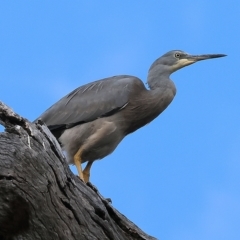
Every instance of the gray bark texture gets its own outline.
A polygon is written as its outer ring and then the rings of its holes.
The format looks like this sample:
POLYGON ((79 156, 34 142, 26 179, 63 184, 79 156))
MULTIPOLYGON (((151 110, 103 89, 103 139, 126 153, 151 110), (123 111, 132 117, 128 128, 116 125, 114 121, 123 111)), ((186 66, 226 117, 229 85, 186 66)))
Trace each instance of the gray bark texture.
POLYGON ((4 103, 0 102, 0 124, 5 127, 5 132, 0 133, 0 240, 33 240, 37 239, 46 240, 110 240, 125 240, 129 239, 150 240, 156 239, 145 233, 114 208, 108 200, 103 198, 96 188, 92 185, 83 183, 80 179, 71 172, 65 160, 58 143, 48 129, 43 123, 34 124, 15 113, 8 107, 4 103))

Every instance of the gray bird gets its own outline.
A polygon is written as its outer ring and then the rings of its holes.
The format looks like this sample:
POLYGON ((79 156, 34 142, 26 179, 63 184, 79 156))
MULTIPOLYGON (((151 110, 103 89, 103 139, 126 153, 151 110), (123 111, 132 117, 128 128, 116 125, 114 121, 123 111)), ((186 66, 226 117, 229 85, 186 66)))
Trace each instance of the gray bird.
POLYGON ((179 69, 201 60, 223 57, 227 55, 221 54, 191 55, 179 50, 175 50, 166 53, 155 61, 154 61, 149 70, 147 82, 150 89, 147 89, 139 78, 127 75, 114 76, 86 84, 76 89, 61 99, 42 114, 38 119, 42 119, 60 143, 67 155, 68 163, 76 165, 79 176, 84 182, 88 182, 90 175, 90 169, 94 161, 103 158, 113 152, 125 136, 144 126, 150 122, 166 109, 173 99, 176 93, 176 87, 169 77, 174 72, 179 69), (87 162, 86 168, 82 171, 81 163, 87 162))

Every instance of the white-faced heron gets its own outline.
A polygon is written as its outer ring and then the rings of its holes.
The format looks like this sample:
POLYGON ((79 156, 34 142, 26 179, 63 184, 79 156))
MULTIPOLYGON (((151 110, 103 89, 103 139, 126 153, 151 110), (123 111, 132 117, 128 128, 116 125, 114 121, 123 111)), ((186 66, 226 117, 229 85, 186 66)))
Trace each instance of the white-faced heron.
POLYGON ((75 164, 78 170, 79 176, 83 181, 88 182, 92 163, 96 160, 101 159, 113 152, 124 137, 142 127, 150 122, 166 109, 173 99, 176 93, 176 89, 174 84, 169 77, 174 72, 179 69, 201 60, 223 57, 227 55, 221 54, 191 55, 179 50, 175 50, 166 53, 155 61, 151 66, 149 71, 147 80, 149 88, 148 90, 139 78, 133 76, 125 75, 116 76, 96 81, 82 86, 76 89, 64 97, 48 109, 38 118, 43 120, 66 152, 69 163, 75 164), (81 163, 88 162, 84 170, 82 171, 81 163))

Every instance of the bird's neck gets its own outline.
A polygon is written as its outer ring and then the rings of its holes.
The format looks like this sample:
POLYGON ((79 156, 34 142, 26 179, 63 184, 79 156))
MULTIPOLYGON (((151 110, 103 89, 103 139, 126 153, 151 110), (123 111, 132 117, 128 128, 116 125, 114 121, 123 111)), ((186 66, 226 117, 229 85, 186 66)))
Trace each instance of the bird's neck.
POLYGON ((150 71, 148 75, 148 84, 150 89, 149 92, 149 99, 151 99, 149 102, 153 104, 153 106, 154 107, 150 106, 148 107, 152 108, 152 114, 153 116, 155 112, 155 117, 159 115, 162 111, 164 111, 167 107, 172 101, 176 94, 176 89, 175 85, 171 79, 170 78, 170 74, 172 73, 167 72, 163 72, 159 71, 159 72, 150 71))
POLYGON ((151 77, 148 82, 150 90, 148 92, 148 97, 149 101, 146 104, 151 111, 149 111, 150 113, 150 118, 152 117, 151 121, 152 120, 165 110, 172 101, 176 94, 176 89, 175 85, 171 79, 167 75, 165 76, 161 76, 160 78, 151 80, 151 77))
POLYGON ((149 71, 147 82, 149 87, 151 90, 155 90, 157 88, 166 88, 171 87, 175 88, 175 86, 171 80, 170 77, 171 72, 163 72, 158 69, 157 70, 151 69, 153 70, 149 71))
POLYGON ((126 133, 130 133, 147 124, 157 117, 160 113, 164 111, 173 99, 176 93, 176 89, 174 84, 169 78, 165 76, 158 79, 152 78, 154 79, 148 78, 148 82, 150 89, 142 92, 141 96, 133 100, 126 109, 126 119, 130 119, 129 126, 126 133), (132 115, 136 116, 135 117, 134 121, 130 120, 132 115))

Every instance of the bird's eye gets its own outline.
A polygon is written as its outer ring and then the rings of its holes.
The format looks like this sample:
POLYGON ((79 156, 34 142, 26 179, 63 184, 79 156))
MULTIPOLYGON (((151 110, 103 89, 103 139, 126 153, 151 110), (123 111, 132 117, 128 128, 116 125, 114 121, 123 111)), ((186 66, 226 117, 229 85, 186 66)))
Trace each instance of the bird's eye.
POLYGON ((180 58, 180 54, 179 53, 175 53, 175 57, 178 58, 180 58))

